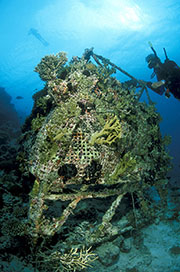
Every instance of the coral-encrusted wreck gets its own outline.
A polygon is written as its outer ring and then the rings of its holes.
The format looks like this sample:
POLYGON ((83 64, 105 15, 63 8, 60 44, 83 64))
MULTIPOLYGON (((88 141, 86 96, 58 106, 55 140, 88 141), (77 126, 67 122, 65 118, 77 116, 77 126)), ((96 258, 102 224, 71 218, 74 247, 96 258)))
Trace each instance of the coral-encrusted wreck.
POLYGON ((31 115, 24 126, 25 136, 22 142, 24 147, 23 152, 26 159, 26 163, 21 162, 21 167, 32 174, 36 178, 30 195, 29 214, 29 232, 35 243, 40 236, 44 239, 61 234, 62 243, 70 248, 75 245, 93 246, 113 238, 122 233, 139 226, 153 218, 154 214, 152 191, 156 190, 160 198, 163 198, 167 172, 169 168, 169 157, 165 150, 166 138, 162 138, 159 127, 160 117, 153 104, 139 102, 136 87, 122 84, 112 75, 116 70, 107 59, 99 58, 95 54, 91 61, 92 51, 86 51, 82 58, 75 57, 71 62, 67 63, 66 54, 62 52, 56 55, 45 56, 37 66, 35 70, 46 83, 45 88, 34 96, 35 104, 31 115))

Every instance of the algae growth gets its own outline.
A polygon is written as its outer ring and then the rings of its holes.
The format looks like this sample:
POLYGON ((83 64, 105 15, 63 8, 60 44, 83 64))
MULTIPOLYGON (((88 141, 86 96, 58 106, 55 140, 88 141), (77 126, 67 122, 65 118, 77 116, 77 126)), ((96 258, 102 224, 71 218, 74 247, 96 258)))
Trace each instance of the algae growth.
MULTIPOLYGON (((75 57, 69 63, 64 52, 44 57, 35 69, 46 83, 44 91, 36 95, 34 108, 24 127, 19 160, 22 169, 26 172, 26 177, 31 176, 32 189, 29 195, 29 202, 26 232, 32 243, 32 247, 37 249, 36 265, 41 269, 45 268, 47 261, 51 264, 54 262, 66 271, 64 263, 66 256, 71 263, 71 272, 89 265, 79 263, 73 264, 71 257, 81 261, 85 252, 90 261, 97 259, 89 250, 84 248, 96 247, 106 241, 113 240, 119 235, 140 227, 152 221, 155 215, 153 202, 151 200, 150 189, 154 187, 161 197, 165 197, 166 177, 170 162, 165 143, 167 139, 162 137, 159 127, 160 116, 156 109, 154 104, 148 104, 139 101, 136 86, 126 87, 113 76, 117 66, 112 66, 110 61, 91 52, 86 51, 81 58, 75 57), (53 249, 48 247, 56 236, 57 242, 53 249), (148 214, 148 218, 143 215, 148 210, 154 210, 148 214), (77 256, 76 252, 81 252, 81 256, 77 256), (57 262, 57 257, 61 263, 57 262), (130 201, 126 202, 127 197, 130 201)), ((52 271, 61 271, 55 266, 52 271)))

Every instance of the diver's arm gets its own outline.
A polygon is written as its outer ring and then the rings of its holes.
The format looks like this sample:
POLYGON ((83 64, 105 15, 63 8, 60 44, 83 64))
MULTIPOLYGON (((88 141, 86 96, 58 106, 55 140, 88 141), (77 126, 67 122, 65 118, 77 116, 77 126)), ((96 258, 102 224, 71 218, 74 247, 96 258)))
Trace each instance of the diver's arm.
POLYGON ((155 83, 149 82, 147 82, 147 87, 154 91, 155 92, 160 95, 163 95, 164 91, 165 93, 165 88, 164 86, 165 82, 163 81, 159 81, 157 82, 153 82, 155 83), (159 85, 161 86, 158 86, 159 85))

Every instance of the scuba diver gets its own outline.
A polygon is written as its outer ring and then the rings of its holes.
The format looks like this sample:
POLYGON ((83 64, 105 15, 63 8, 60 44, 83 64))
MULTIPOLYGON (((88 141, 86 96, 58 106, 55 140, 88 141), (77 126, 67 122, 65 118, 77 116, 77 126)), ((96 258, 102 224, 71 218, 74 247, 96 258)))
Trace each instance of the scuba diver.
POLYGON ((165 92, 165 96, 169 98, 170 97, 170 93, 172 93, 175 98, 179 100, 180 100, 180 67, 173 61, 169 60, 165 48, 163 48, 165 55, 166 59, 165 59, 164 63, 162 63, 155 50, 151 44, 150 45, 150 46, 153 52, 153 54, 151 54, 146 57, 146 61, 148 64, 148 68, 153 69, 153 74, 152 72, 151 78, 152 78, 156 75, 158 81, 153 83, 151 82, 147 82, 147 86, 151 89, 157 93, 161 95, 165 92))
POLYGON ((31 28, 28 33, 28 35, 32 35, 31 34, 37 39, 45 46, 48 46, 49 44, 39 33, 37 30, 38 29, 32 28, 31 28))

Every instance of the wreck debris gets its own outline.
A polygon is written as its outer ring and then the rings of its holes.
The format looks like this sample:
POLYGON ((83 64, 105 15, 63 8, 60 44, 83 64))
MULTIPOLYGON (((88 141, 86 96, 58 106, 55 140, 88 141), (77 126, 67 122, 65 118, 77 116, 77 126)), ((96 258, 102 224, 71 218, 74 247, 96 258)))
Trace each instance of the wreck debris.
MULTIPOLYGON (((118 67, 106 59, 93 53, 93 48, 86 51, 82 58, 75 58, 67 64, 67 58, 64 52, 49 56, 45 56, 37 66, 35 70, 46 83, 44 91, 41 96, 36 95, 36 104, 42 110, 29 117, 30 129, 26 131, 21 150, 25 157, 24 163, 20 166, 35 178, 33 187, 29 195, 28 234, 33 241, 35 247, 40 239, 49 240, 56 235, 62 235, 61 245, 68 251, 75 245, 79 248, 83 246, 87 248, 98 245, 106 241, 111 240, 123 233, 140 227, 153 219, 153 212, 147 214, 147 210, 154 210, 153 201, 150 201, 152 187, 163 198, 167 181, 166 175, 170 165, 170 158, 166 150, 167 138, 161 135, 159 127, 160 117, 152 103, 148 105, 139 101, 139 95, 136 91, 136 86, 124 87, 113 75, 118 67), (118 215, 118 223, 112 220, 118 215), (99 216, 98 211, 100 206, 102 210, 99 216), (117 215, 120 208, 121 214, 117 215), (64 231, 69 234, 64 235, 64 231)), ((141 86, 140 94, 146 88, 144 83, 133 78, 141 86)), ((69 254, 76 255, 77 251, 72 249, 69 254)))

